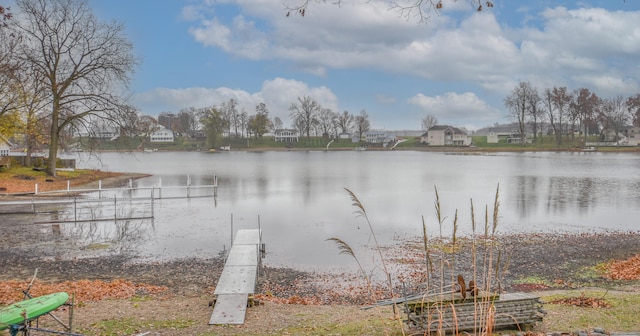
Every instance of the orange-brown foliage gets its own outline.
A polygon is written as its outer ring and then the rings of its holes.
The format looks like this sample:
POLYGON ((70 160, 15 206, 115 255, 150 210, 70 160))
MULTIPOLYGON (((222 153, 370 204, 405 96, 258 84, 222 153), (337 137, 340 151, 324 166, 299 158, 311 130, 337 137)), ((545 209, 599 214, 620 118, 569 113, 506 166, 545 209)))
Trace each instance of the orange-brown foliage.
MULTIPOLYGON (((166 291, 167 287, 144 284, 138 284, 121 279, 117 279, 109 282, 98 280, 67 281, 53 284, 47 284, 36 281, 28 291, 31 296, 35 297, 57 292, 67 292, 70 296, 74 296, 75 302, 97 301, 108 298, 130 298, 136 295, 149 294, 157 294, 166 291)), ((29 282, 12 280, 8 281, 0 282, 0 304, 5 305, 24 300, 25 298, 22 291, 28 288, 29 282)))

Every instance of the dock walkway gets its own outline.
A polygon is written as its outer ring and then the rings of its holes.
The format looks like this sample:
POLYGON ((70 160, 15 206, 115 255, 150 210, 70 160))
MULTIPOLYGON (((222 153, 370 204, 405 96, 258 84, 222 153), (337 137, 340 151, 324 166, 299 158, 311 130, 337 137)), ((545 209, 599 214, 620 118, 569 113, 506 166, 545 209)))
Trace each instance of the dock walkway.
POLYGON ((246 229, 244 230, 238 230, 221 275, 219 279, 214 293, 217 297, 213 312, 210 319, 209 324, 243 324, 245 319, 246 310, 248 299, 250 294, 254 294, 260 257, 261 229, 246 229))

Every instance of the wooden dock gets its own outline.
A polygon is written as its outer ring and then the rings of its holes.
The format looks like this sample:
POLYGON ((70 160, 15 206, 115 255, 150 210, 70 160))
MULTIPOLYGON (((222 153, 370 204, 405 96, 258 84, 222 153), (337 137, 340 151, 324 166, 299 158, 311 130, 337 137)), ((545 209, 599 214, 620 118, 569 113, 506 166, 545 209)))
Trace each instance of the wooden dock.
POLYGON ((214 293, 217 297, 209 324, 243 324, 245 319, 246 309, 250 293, 254 295, 260 257, 261 229, 244 230, 238 230, 221 275, 219 279, 214 293))

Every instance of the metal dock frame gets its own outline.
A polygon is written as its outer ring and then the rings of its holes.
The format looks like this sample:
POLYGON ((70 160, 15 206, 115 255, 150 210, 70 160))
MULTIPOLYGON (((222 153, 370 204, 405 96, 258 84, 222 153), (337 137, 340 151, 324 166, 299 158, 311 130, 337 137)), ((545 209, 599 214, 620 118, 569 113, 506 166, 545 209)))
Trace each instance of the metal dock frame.
POLYGON ((246 229, 244 230, 238 230, 221 275, 219 279, 214 293, 217 297, 209 324, 243 324, 245 319, 247 305, 250 294, 254 294, 256 285, 258 267, 260 260, 261 229, 246 229))

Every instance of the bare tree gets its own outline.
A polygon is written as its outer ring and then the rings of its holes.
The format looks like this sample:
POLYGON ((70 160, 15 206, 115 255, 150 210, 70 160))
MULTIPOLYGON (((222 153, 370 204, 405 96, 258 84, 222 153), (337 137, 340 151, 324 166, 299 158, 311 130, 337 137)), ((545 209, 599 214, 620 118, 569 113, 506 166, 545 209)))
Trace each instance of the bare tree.
POLYGON ((534 105, 532 104, 536 104, 536 110, 539 99, 534 97, 538 96, 537 89, 528 82, 520 82, 508 97, 505 98, 504 103, 506 107, 510 110, 512 116, 518 123, 519 134, 522 146, 526 146, 526 124, 528 115, 530 115, 534 105))
POLYGON ((620 136, 620 130, 625 126, 629 119, 628 108, 625 99, 621 96, 616 96, 608 99, 604 99, 600 111, 600 119, 605 129, 611 131, 612 129, 615 133, 615 141, 618 141, 620 136))
MULTIPOLYGON (((430 18, 429 13, 434 12, 438 13, 447 5, 441 0, 395 0, 391 2, 390 9, 395 11, 399 16, 408 19, 418 18, 420 22, 427 22, 430 18)), ((328 0, 297 0, 290 4, 286 3, 285 8, 287 17, 293 13, 304 17, 310 4, 315 3, 326 3, 328 0)), ((477 5, 477 11, 482 11, 486 8, 493 8, 493 2, 485 0, 469 0, 470 4, 477 5)), ((333 0, 332 3, 336 5, 340 6, 343 0, 333 0)), ((448 0, 452 3, 459 0, 448 0)))
POLYGON ((136 127, 139 117, 138 111, 135 107, 131 106, 123 107, 123 112, 118 115, 118 119, 116 123, 119 127, 119 136, 131 137, 138 134, 136 127))
POLYGON ((180 110, 176 117, 176 126, 178 126, 174 130, 179 132, 189 134, 196 130, 198 123, 198 115, 197 117, 198 110, 194 107, 185 108, 180 110))
POLYGON ((278 117, 275 117, 273 123, 273 129, 275 133, 275 130, 278 130, 283 128, 283 124, 282 120, 278 117))
POLYGON ((533 134, 533 142, 538 144, 538 139, 539 127, 544 120, 545 116, 544 111, 542 107, 542 100, 536 89, 534 87, 535 91, 529 98, 529 103, 528 101, 529 108, 527 113, 529 118, 533 134))
POLYGON ((235 129, 236 136, 238 136, 238 108, 237 110, 238 103, 236 99, 231 99, 227 102, 223 102, 221 106, 220 112, 222 113, 222 118, 226 120, 226 123, 228 127, 229 139, 231 136, 231 129, 235 129))
POLYGON ((640 126, 640 94, 636 94, 635 96, 632 96, 627 99, 627 107, 630 114, 632 118, 633 124, 635 126, 640 126))
MULTIPOLYGON (((553 97, 551 89, 545 89, 542 98, 542 106, 547 115, 548 120, 550 124, 552 132, 556 135, 558 134, 558 128, 556 120, 556 116, 555 107, 553 103, 553 97)), ((556 136, 556 144, 558 145, 561 140, 556 136)))
POLYGON ((15 20, 15 26, 25 37, 20 46, 20 56, 30 63, 44 79, 45 88, 51 100, 49 153, 47 175, 56 176, 56 163, 60 137, 72 124, 81 122, 92 116, 111 119, 125 108, 124 99, 115 91, 125 88, 138 61, 133 54, 133 45, 125 38, 123 25, 113 22, 109 23, 101 22, 93 15, 86 0, 17 0, 16 3, 20 9, 20 20, 15 20))
POLYGON ((310 97, 306 96, 302 97, 298 97, 298 103, 292 103, 289 108, 294 124, 303 134, 306 134, 308 140, 309 139, 311 130, 317 122, 317 119, 321 110, 320 104, 310 97))
POLYGON ((600 103, 600 99, 597 95, 586 88, 580 88, 575 91, 573 95, 573 100, 570 105, 570 108, 572 120, 572 130, 576 120, 580 122, 579 129, 583 132, 584 138, 584 142, 586 142, 590 126, 594 126, 596 112, 600 103))
POLYGON ((351 130, 352 126, 353 128, 354 116, 347 111, 345 110, 343 113, 338 116, 338 118, 337 122, 340 129, 342 133, 347 133, 351 130))
POLYGON ((239 114, 238 112, 237 121, 237 129, 239 126, 240 130, 240 134, 243 139, 245 136, 245 131, 246 131, 249 119, 249 116, 245 109, 241 109, 243 110, 239 114))
POLYGON ((16 87, 21 85, 19 75, 25 71, 26 64, 16 57, 15 53, 20 40, 15 31, 2 26, 2 20, 0 20, 0 109, 0 116, 14 111, 18 109, 19 93, 16 87))
POLYGON ((368 114, 365 109, 361 110, 360 114, 355 117, 355 127, 360 139, 362 139, 363 134, 369 131, 370 129, 370 123, 368 114))
POLYGON ((156 119, 151 116, 147 115, 139 115, 135 125, 136 132, 140 135, 145 139, 149 137, 154 132, 160 129, 159 123, 156 119))
POLYGON ((331 109, 327 108, 322 108, 319 113, 317 118, 318 122, 318 125, 323 136, 328 136, 330 133, 337 118, 337 114, 332 111, 331 109))
POLYGON ((568 111, 572 99, 566 87, 561 87, 559 88, 555 87, 552 89, 546 89, 542 99, 544 108, 556 139, 556 145, 558 146, 562 145, 562 135, 564 131, 563 121, 568 111))
POLYGON ((12 14, 10 13, 10 9, 11 8, 0 5, 0 29, 5 28, 8 26, 7 22, 12 18, 12 14))
POLYGON ((434 116, 430 114, 429 114, 422 118, 421 123, 422 130, 425 131, 429 130, 432 127, 438 124, 438 119, 434 116))

